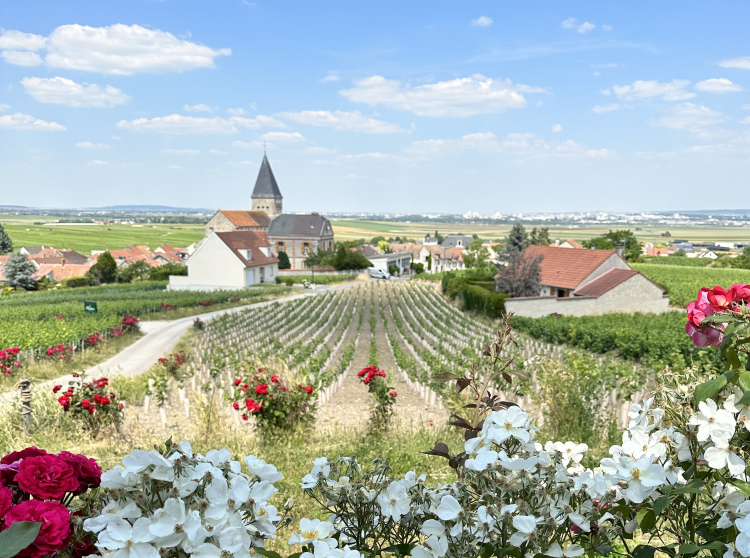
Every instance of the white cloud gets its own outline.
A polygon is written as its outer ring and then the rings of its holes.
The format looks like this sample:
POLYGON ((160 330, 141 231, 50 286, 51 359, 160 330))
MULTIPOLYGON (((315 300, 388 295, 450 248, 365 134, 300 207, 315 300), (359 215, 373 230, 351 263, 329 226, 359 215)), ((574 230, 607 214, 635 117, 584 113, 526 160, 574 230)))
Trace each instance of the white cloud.
POLYGON ((603 23, 602 28, 605 32, 609 32, 613 30, 613 26, 612 25, 604 24, 603 23))
POLYGON ((49 122, 39 119, 37 119, 32 116, 19 113, 0 116, 0 129, 11 129, 29 131, 65 131, 66 127, 60 124, 53 122, 49 122))
POLYGON ((170 165, 165 168, 169 169, 184 170, 185 170, 185 167, 180 166, 176 165, 170 165))
POLYGON ((306 151, 310 153, 325 154, 335 154, 338 150, 319 146, 311 146, 307 148, 306 147, 306 151))
POLYGON ((306 141, 304 137, 298 132, 269 132, 260 136, 262 139, 272 143, 297 143, 306 141))
POLYGON ((5 61, 10 64, 19 66, 30 67, 41 65, 43 62, 42 58, 35 52, 27 51, 5 50, 0 53, 0 55, 5 61))
POLYGON ((329 74, 320 81, 325 82, 335 82, 340 81, 340 77, 337 75, 333 74, 329 74))
POLYGON ((215 149, 211 149, 210 151, 209 149, 209 153, 215 155, 223 155, 227 154, 227 152, 222 150, 215 149))
POLYGON ((200 150, 188 149, 174 149, 170 148, 161 150, 161 153, 173 155, 195 155, 200 154, 200 150))
POLYGON ((561 23, 562 28, 570 29, 575 27, 578 19, 571 17, 568 18, 561 23))
POLYGON ((253 119, 234 116, 229 118, 213 117, 196 117, 174 114, 169 116, 150 118, 142 118, 130 121, 122 120, 117 123, 117 127, 126 130, 145 132, 155 132, 169 134, 231 134, 238 133, 238 127, 258 129, 263 126, 272 127, 284 127, 282 123, 272 117, 260 116, 253 119))
POLYGON ((740 121, 741 124, 750 124, 750 116, 748 117, 746 117, 741 120, 740 121))
POLYGON ((577 32, 581 34, 584 34, 596 28, 596 25, 589 22, 585 22, 583 23, 577 27, 577 32))
POLYGON ((240 108, 231 108, 227 109, 227 113, 234 116, 241 116, 245 114, 246 112, 244 109, 240 108))
POLYGON ((493 19, 487 16, 481 16, 471 21, 471 25, 473 26, 486 27, 490 26, 493 22, 493 19))
POLYGON ((39 102, 49 104, 58 104, 73 107, 111 107, 127 103, 131 98, 117 88, 108 85, 103 87, 96 84, 79 84, 69 79, 61 77, 48 78, 26 77, 21 82, 26 92, 39 102))
POLYGON ((343 159, 358 160, 373 160, 396 159, 401 158, 395 155, 378 152, 368 152, 366 153, 343 155, 339 156, 343 159))
POLYGON ((87 163, 88 165, 93 166, 102 166, 109 165, 109 162, 101 160, 92 160, 87 163))
POLYGON ((630 85, 618 86, 612 86, 613 92, 619 97, 626 100, 637 100, 656 97, 662 97, 663 100, 670 101, 685 100, 693 97, 697 94, 685 90, 685 88, 690 85, 690 80, 678 80, 676 79, 671 82, 661 83, 655 80, 649 81, 639 80, 630 85))
POLYGON ((618 63, 599 63, 601 64, 597 64, 591 65, 591 68, 598 69, 604 69, 620 67, 618 63))
POLYGON ((746 110, 750 110, 750 104, 743 104, 742 107, 742 109, 746 110))
POLYGON ((371 105, 382 105, 399 110, 410 111, 418 115, 444 117, 462 117, 480 114, 499 113, 511 108, 521 108, 528 104, 522 93, 534 93, 545 92, 542 88, 514 84, 509 80, 495 80, 480 75, 413 87, 408 86, 397 80, 390 80, 378 75, 354 81, 354 88, 338 92, 350 101, 365 103, 371 105))
POLYGON ((76 145, 77 148, 82 149, 89 149, 104 150, 111 149, 110 145, 102 143, 82 142, 78 142, 76 145))
POLYGON ((302 111, 300 112, 285 112, 277 114, 279 118, 300 124, 324 127, 330 127, 342 131, 349 131, 376 134, 407 132, 398 125, 367 117, 363 115, 358 111, 351 112, 337 111, 333 112, 327 111, 302 111))
POLYGON ((207 105, 203 104, 197 104, 195 105, 183 105, 183 109, 187 112, 205 112, 214 113, 215 109, 207 105))
POLYGON ((556 124, 551 127, 552 132, 557 133, 562 131, 563 129, 561 125, 560 124, 556 124))
POLYGON ((605 148, 597 150, 591 149, 586 150, 585 156, 591 158, 607 158, 612 155, 611 151, 605 148))
POLYGON ((730 68, 750 70, 750 56, 743 57, 738 57, 730 59, 723 60, 719 62, 719 66, 726 68, 730 68))
POLYGON ((710 128, 727 120, 726 116, 720 112, 714 111, 708 107, 691 103, 685 103, 674 106, 670 109, 666 115, 661 118, 649 121, 648 124, 652 126, 663 127, 670 129, 686 130, 693 133, 699 134, 703 134, 710 128))
POLYGON ((623 107, 617 103, 611 103, 609 104, 605 104, 595 105, 591 110, 596 113, 603 113, 610 112, 618 110, 623 107))
POLYGON ((232 146, 239 148, 246 149, 262 149, 265 147, 263 142, 255 140, 248 142, 241 141, 237 140, 232 142, 232 146))
POLYGON ((695 85, 695 89, 705 92, 722 94, 729 92, 738 92, 743 90, 742 86, 736 84, 725 78, 712 78, 699 82, 695 85))
MULTIPOLYGON (((181 72, 198 68, 213 68, 217 57, 231 55, 231 48, 215 49, 179 38, 170 33, 156 29, 150 29, 137 25, 116 24, 106 27, 93 27, 73 24, 58 27, 46 38, 13 30, 5 31, 0 38, 0 47, 10 52, 47 50, 44 62, 49 67, 119 75, 131 75, 139 72, 152 73, 181 72)), ((13 64, 29 65, 40 60, 32 57, 20 58, 16 55, 3 55, 6 61, 13 64)))
POLYGON ((10 105, 4 103, 0 103, 0 112, 5 112, 9 110, 11 108, 10 105))

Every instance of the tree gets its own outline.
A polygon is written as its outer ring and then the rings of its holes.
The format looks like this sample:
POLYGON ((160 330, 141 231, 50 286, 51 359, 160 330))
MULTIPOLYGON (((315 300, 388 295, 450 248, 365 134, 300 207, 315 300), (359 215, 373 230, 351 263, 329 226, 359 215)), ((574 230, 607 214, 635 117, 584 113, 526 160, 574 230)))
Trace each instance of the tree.
POLYGON ((388 242, 384 240, 381 240, 377 242, 378 248, 382 253, 390 253, 391 251, 390 246, 388 242))
POLYGON ((0 254, 5 254, 13 252, 13 243, 11 239, 5 230, 2 224, 0 222, 0 254))
POLYGON ((18 252, 11 255, 7 260, 4 266, 4 273, 7 283, 10 287, 31 290, 35 289, 37 282, 32 277, 36 270, 36 265, 24 255, 18 252))
POLYGON ((311 250, 303 262, 305 266, 311 268, 312 272, 312 282, 314 282, 314 270, 316 266, 319 267, 325 265, 331 264, 335 256, 332 250, 321 250, 315 251, 311 250))
POLYGON ((427 262, 427 268, 430 272, 432 269, 432 255, 430 254, 428 254, 426 258, 427 262))
POLYGON ((386 241, 386 238, 383 236, 378 236, 372 238, 370 243, 373 245, 379 245, 377 244, 381 241, 386 241))
POLYGON ((338 249, 334 258, 332 264, 337 270, 356 270, 365 269, 372 266, 372 263, 359 251, 348 249, 341 245, 338 249))
POLYGON ((129 283, 135 280, 144 280, 150 277, 151 266, 144 260, 138 260, 126 267, 119 269, 117 275, 118 282, 125 283, 129 283))
POLYGON ((416 275, 417 274, 423 274, 425 271, 424 264, 419 262, 415 263, 412 263, 412 268, 416 275))
POLYGON ((513 225, 505 241, 505 251, 503 255, 503 259, 508 262, 514 259, 526 250, 525 249, 529 246, 528 236, 522 224, 518 223, 513 225))
POLYGON ((540 255, 533 258, 529 255, 525 253, 521 253, 512 258, 506 267, 501 269, 496 280, 496 291, 516 297, 539 296, 541 289, 541 263, 544 257, 540 255))
POLYGON ((188 276, 188 270, 186 265, 178 263, 170 262, 158 267, 151 267, 149 274, 149 279, 152 281, 168 281, 170 276, 174 275, 177 276, 188 276))
POLYGON ((637 239, 632 231, 628 230, 622 230, 614 231, 610 230, 608 233, 582 242, 585 248, 593 248, 603 250, 615 250, 618 245, 624 245, 623 255, 625 259, 635 261, 641 256, 643 245, 637 239))
POLYGON ((485 247, 482 246, 482 240, 478 238, 469 244, 463 255, 463 261, 466 268, 480 268, 486 266, 489 258, 489 250, 485 247))
POLYGON ((548 227, 543 227, 538 230, 535 226, 531 232, 529 236, 529 243, 532 245, 548 246, 551 244, 549 235, 549 231, 548 227))
POLYGON ((279 262, 278 269, 282 270, 287 269, 291 269, 291 264, 288 256, 285 251, 279 251, 278 256, 279 262))
POLYGON ((683 257, 687 256, 685 249, 681 248, 670 255, 673 256, 683 257))
POLYGON ((434 236, 434 237, 439 245, 442 244, 445 239, 446 238, 442 235, 436 230, 434 236))
POLYGON ((97 263, 92 266, 87 273, 87 275, 95 284, 108 283, 114 283, 117 278, 117 265, 114 259, 108 251, 103 252, 105 253, 100 254, 97 260, 97 263))

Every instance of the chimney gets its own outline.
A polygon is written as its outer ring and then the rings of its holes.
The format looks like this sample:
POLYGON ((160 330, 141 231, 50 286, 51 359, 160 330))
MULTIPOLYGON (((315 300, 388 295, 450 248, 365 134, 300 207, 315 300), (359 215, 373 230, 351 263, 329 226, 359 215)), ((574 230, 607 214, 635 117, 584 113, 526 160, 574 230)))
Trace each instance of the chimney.
POLYGON ((65 258, 64 257, 61 261, 61 266, 64 270, 66 262, 65 258))
POLYGON ((560 243, 560 240, 558 239, 556 239, 554 243, 555 248, 556 247, 559 247, 560 243))
POLYGON ((615 246, 617 254, 621 257, 623 257, 623 251, 624 245, 623 243, 619 243, 615 246))

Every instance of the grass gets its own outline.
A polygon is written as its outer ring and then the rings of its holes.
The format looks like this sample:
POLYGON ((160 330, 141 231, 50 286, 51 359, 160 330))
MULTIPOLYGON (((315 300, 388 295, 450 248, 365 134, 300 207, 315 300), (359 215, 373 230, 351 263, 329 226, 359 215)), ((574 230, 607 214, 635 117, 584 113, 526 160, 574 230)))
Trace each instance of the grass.
POLYGON ((19 376, 29 377, 33 380, 40 381, 49 380, 87 369, 107 360, 137 341, 143 334, 139 332, 109 339, 107 343, 95 349, 89 349, 68 360, 38 360, 32 363, 26 363, 21 370, 21 373, 10 376, 0 377, 0 393, 14 390, 19 376))
POLYGON ((750 283, 750 270, 719 268, 691 268, 663 265, 641 264, 632 264, 633 268, 640 271, 647 277, 665 289, 670 298, 670 304, 684 308, 692 301, 696 299, 700 288, 705 287, 712 288, 717 285, 728 289, 731 284, 750 283))
MULTIPOLYGON (((355 273, 342 275, 316 275, 314 281, 316 285, 327 285, 354 281, 358 278, 359 274, 355 273)), ((313 280, 311 275, 290 275, 288 276, 280 276, 281 284, 285 284, 287 280, 292 280, 293 284, 297 285, 302 284, 305 280, 309 281, 313 280)))

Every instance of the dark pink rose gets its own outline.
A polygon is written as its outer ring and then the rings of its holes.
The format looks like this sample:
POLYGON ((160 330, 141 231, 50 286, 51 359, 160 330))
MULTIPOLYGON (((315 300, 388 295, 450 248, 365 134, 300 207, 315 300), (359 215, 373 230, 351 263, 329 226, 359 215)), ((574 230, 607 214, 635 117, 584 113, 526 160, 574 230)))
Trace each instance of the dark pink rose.
POLYGON ((0 518, 3 518, 12 505, 13 493, 9 488, 5 487, 0 487, 0 518))
POLYGON ((697 347, 703 347, 711 345, 715 346, 719 346, 723 338, 723 333, 710 327, 696 328, 691 321, 686 324, 686 332, 697 347))
POLYGON ((705 317, 713 315, 714 312, 709 303, 701 303, 700 300, 689 303, 687 307, 687 312, 688 322, 693 324, 697 328, 701 327, 701 323, 705 317))
POLYGON ((74 470, 79 482, 79 486, 75 493, 80 494, 84 493, 87 489, 99 487, 101 480, 102 470, 95 460, 79 454, 75 454, 65 451, 58 453, 58 457, 68 463, 74 470))
POLYGON ((2 476, 3 484, 7 485, 13 483, 19 467, 21 460, 27 457, 33 457, 48 454, 45 450, 32 446, 20 451, 10 453, 2 458, 0 458, 0 473, 2 476))
POLYGON ((20 489, 38 499, 43 500, 60 500, 68 492, 75 492, 79 487, 78 477, 73 467, 57 456, 53 455, 43 455, 23 459, 20 463, 18 472, 15 479, 20 489))
POLYGON ((6 514, 3 529, 7 529, 12 524, 19 521, 30 521, 43 523, 35 541, 28 547, 19 553, 16 557, 40 558, 66 548, 71 540, 70 517, 67 508, 58 502, 34 500, 29 500, 12 507, 6 514))
POLYGON ((730 285, 730 292, 734 292, 734 299, 737 301, 743 301, 750 304, 750 285, 743 284, 730 285))
POLYGON ((707 298, 713 310, 717 311, 729 309, 734 301, 734 291, 727 292, 720 286, 716 286, 707 292, 707 298))
POLYGON ((83 558, 81 557, 97 554, 99 554, 99 550, 97 548, 91 540, 87 538, 83 538, 74 545, 72 550, 72 554, 73 558, 83 558))

